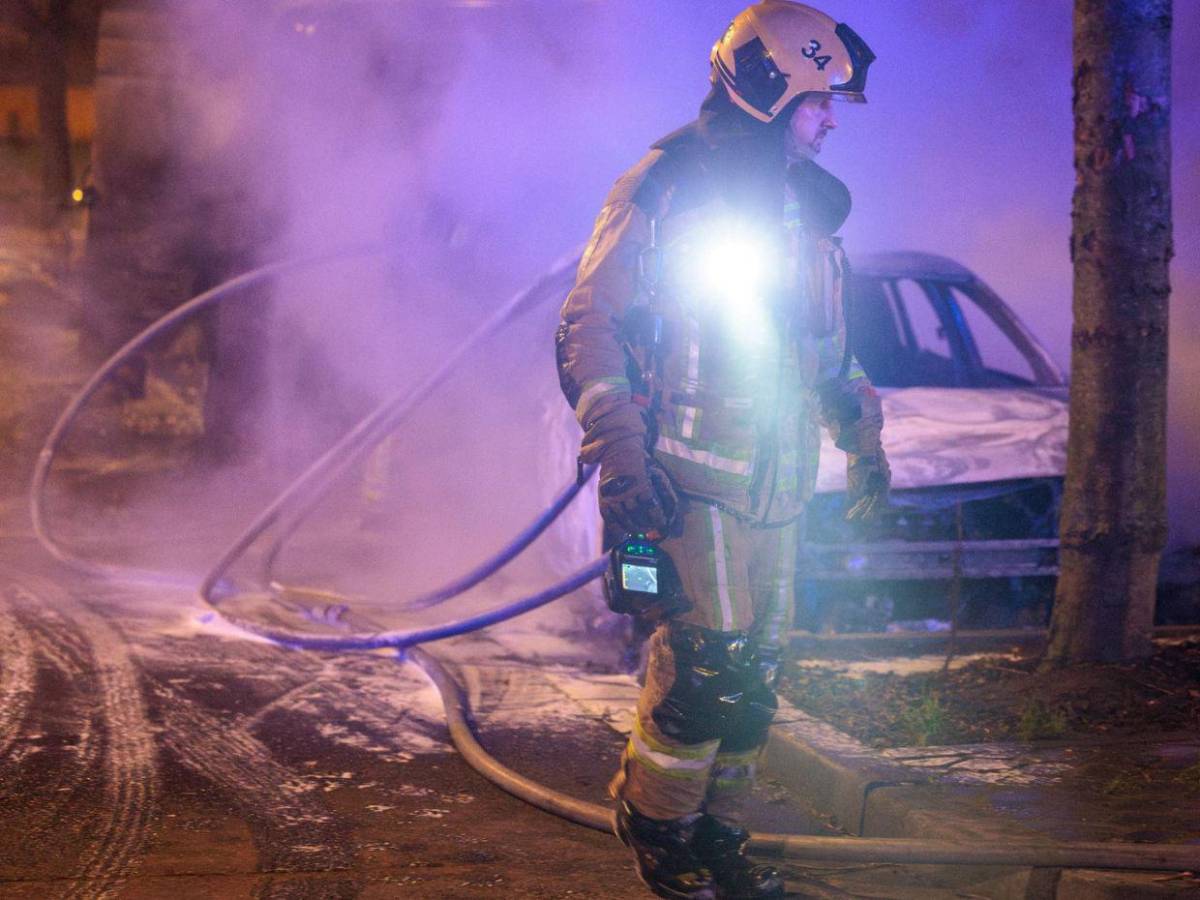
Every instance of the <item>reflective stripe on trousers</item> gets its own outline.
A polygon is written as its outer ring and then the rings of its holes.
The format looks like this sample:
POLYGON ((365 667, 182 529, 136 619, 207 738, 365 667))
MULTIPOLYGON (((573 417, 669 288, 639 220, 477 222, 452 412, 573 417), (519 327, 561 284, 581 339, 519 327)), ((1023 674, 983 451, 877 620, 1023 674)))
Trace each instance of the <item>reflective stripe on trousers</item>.
MULTIPOLYGON (((693 503, 684 519, 684 535, 663 542, 663 548, 670 553, 694 607, 675 621, 723 632, 747 631, 763 644, 780 648, 792 621, 796 542, 802 526, 798 522, 781 528, 756 529, 717 508, 693 503)), ((635 727, 623 754, 621 768, 610 787, 614 796, 632 803, 643 815, 660 819, 678 818, 702 810, 735 822, 754 782, 761 746, 722 753, 720 740, 688 744, 663 733, 656 724, 652 712, 670 692, 677 674, 674 657, 662 626, 651 637, 647 679, 639 698, 635 727)))

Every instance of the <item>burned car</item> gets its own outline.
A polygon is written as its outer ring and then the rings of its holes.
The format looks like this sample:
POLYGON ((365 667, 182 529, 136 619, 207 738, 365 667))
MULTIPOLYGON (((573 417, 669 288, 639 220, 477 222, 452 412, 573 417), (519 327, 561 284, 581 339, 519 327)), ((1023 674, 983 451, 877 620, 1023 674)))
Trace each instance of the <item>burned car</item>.
POLYGON ((826 437, 802 557, 798 625, 815 630, 872 630, 899 619, 928 621, 933 628, 948 620, 953 597, 964 601, 960 625, 1037 625, 1047 612, 1057 563, 1056 529, 1066 461, 1067 389, 1062 373, 1038 341, 996 293, 967 268, 943 256, 894 251, 856 259, 848 324, 856 355, 882 396, 885 416, 884 442, 893 472, 892 509, 871 534, 854 533, 842 520, 846 462, 826 437))

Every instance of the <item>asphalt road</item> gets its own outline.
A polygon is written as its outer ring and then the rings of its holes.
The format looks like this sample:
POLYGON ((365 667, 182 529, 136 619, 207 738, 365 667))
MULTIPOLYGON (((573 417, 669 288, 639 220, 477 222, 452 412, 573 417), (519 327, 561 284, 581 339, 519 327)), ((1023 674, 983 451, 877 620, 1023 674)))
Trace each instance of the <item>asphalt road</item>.
MULTIPOLYGON (((99 584, 50 562, 26 533, 0 533, 0 896, 7 898, 375 898, 577 897, 636 898, 650 896, 631 873, 627 851, 612 837, 560 821, 499 791, 466 766, 448 743, 436 692, 416 667, 383 654, 334 655, 292 651, 220 630, 189 593, 99 584)), ((568 793, 600 803, 620 751, 622 737, 600 717, 583 718, 546 692, 538 667, 484 640, 435 647, 459 671, 472 701, 483 742, 502 762, 568 793)), ((986 889, 997 872, 864 865, 787 867, 791 897, 910 897, 1001 896, 986 889)), ((749 823, 756 829, 798 833, 832 833, 783 787, 766 779, 760 787, 749 823)))
POLYGON ((595 896, 598 878, 607 897, 644 897, 616 841, 549 817, 497 791, 467 768, 451 750, 437 714, 436 696, 416 669, 383 656, 319 656, 201 632, 190 625, 188 599, 93 585, 28 563, 31 555, 8 542, 0 610, 3 639, 0 667, 0 892, 6 897, 394 897, 595 896))

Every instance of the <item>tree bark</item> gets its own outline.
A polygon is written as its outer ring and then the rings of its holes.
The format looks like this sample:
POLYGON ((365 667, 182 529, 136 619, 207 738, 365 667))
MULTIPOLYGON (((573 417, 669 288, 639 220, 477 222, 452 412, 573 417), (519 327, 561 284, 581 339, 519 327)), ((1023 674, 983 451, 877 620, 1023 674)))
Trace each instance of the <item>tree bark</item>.
POLYGON ((39 4, 31 0, 0 0, 0 20, 20 28, 29 39, 29 71, 35 85, 38 116, 38 142, 40 161, 41 206, 44 218, 50 223, 67 207, 72 187, 71 147, 67 115, 68 70, 67 66, 71 0, 47 0, 39 4))
POLYGON ((1172 253, 1169 125, 1171 0, 1076 0, 1074 10, 1074 99, 1076 189, 1073 197, 1071 248, 1074 278, 1068 467, 1060 525, 1060 570, 1045 666, 1136 657, 1150 652, 1158 565, 1165 538, 1165 432, 1167 357, 1168 267, 1172 253))
POLYGON ((68 15, 70 0, 52 0, 46 6, 46 13, 39 27, 30 35, 37 94, 42 198, 46 221, 52 221, 67 207, 72 187, 71 147, 67 116, 68 73, 67 69, 68 15))

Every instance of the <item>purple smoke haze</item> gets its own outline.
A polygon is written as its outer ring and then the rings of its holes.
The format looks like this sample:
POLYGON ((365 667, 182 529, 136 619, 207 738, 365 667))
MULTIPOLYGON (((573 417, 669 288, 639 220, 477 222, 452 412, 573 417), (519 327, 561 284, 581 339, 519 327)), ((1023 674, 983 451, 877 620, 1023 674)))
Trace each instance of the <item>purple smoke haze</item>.
MULTIPOLYGON (((609 185, 656 139, 692 118, 707 89, 709 48, 742 4, 712 0, 406 3, 347 3, 363 21, 328 45, 314 4, 288 4, 272 29, 212 18, 229 4, 206 5, 205 19, 181 18, 200 55, 219 58, 238 77, 219 92, 230 129, 227 163, 245 166, 264 191, 251 202, 280 223, 266 258, 382 238, 405 248, 400 268, 362 267, 356 279, 339 270, 292 281, 277 309, 276 375, 284 382, 316 364, 342 392, 374 399, 431 365, 493 308, 585 239, 609 185)), ((827 140, 821 162, 851 185, 856 207, 844 232, 850 253, 907 248, 945 254, 973 268, 1019 312, 1065 370, 1069 364, 1071 272, 1068 250, 1072 174, 1071 3, 1006 0, 985 4, 836 0, 825 11, 853 26, 877 52, 865 106, 840 109, 841 128, 827 140)), ((531 515, 537 504, 520 496, 553 494, 558 481, 528 460, 542 454, 547 404, 557 404, 550 348, 552 312, 494 344, 446 397, 415 431, 399 439, 405 459, 424 458, 425 474, 396 477, 430 509, 453 510, 462 502, 490 512, 462 523, 462 543, 485 542, 531 515)), ((1200 56, 1200 6, 1179 3, 1175 28, 1175 179, 1177 256, 1173 271, 1170 491, 1172 545, 1200 542, 1194 499, 1200 491, 1200 195, 1199 76, 1187 62, 1200 56)), ((322 421, 342 418, 285 395, 275 412, 275 430, 322 432, 322 421)))

